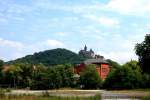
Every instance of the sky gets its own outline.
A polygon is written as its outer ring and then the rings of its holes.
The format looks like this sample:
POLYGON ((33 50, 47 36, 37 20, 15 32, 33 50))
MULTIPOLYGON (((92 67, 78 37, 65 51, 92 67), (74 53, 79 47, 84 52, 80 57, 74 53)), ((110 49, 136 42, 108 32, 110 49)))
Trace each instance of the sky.
POLYGON ((133 59, 137 60, 138 58, 135 53, 134 47, 136 43, 139 43, 143 41, 145 35, 150 33, 150 0, 0 0, 0 59, 6 61, 13 60, 20 57, 37 52, 57 48, 65 48, 73 51, 77 53, 81 49, 83 48, 86 43, 88 49, 92 48, 96 54, 99 54, 103 56, 107 59, 111 59, 116 61, 122 64, 133 59))

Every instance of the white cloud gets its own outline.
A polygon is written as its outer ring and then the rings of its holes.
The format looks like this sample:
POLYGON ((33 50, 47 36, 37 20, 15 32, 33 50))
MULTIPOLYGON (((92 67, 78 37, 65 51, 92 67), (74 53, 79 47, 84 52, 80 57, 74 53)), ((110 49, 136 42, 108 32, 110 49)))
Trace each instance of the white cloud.
POLYGON ((110 0, 106 6, 107 9, 111 10, 124 14, 130 14, 134 15, 145 14, 150 12, 150 1, 148 0, 110 0))
POLYGON ((18 49, 22 49, 23 48, 23 44, 19 42, 7 40, 0 38, 0 46, 7 46, 12 47, 18 49))
POLYGON ((19 57, 21 56, 19 55, 23 55, 22 50, 24 50, 24 44, 21 43, 21 42, 9 40, 4 39, 0 38, 0 59, 2 59, 6 61, 13 59, 15 59, 19 57))
POLYGON ((64 47, 64 43, 60 41, 56 40, 49 39, 48 41, 47 39, 47 45, 51 47, 64 47))
POLYGON ((93 15, 84 15, 84 17, 99 23, 103 25, 103 26, 110 27, 119 27, 120 22, 116 19, 115 18, 111 18, 103 16, 97 17, 99 16, 93 15))
POLYGON ((134 60, 138 60, 138 57, 131 51, 123 51, 125 52, 121 51, 116 52, 118 51, 113 51, 111 52, 99 52, 99 54, 104 56, 106 59, 110 59, 118 62, 121 64, 123 64, 127 62, 127 61, 134 60))
POLYGON ((112 27, 119 26, 119 21, 115 19, 113 19, 106 17, 101 17, 101 19, 100 17, 98 21, 105 26, 112 27))
POLYGON ((45 50, 57 48, 64 48, 65 46, 65 44, 63 42, 56 40, 49 39, 45 41, 40 41, 30 44, 25 44, 15 41, 7 40, 0 38, 0 59, 2 59, 6 61, 10 60, 14 60, 14 59, 22 57, 29 54, 33 54, 33 53, 45 50))

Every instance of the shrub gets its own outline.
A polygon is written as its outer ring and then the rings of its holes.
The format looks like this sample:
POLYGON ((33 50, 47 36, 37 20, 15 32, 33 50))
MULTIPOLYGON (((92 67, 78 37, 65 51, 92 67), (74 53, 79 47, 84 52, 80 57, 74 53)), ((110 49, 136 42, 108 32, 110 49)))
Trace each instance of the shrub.
POLYGON ((129 89, 138 88, 140 87, 140 83, 142 80, 142 76, 141 71, 139 66, 138 66, 136 61, 131 61, 125 64, 121 67, 116 69, 117 70, 114 70, 111 72, 110 73, 106 79, 104 83, 104 87, 106 88, 113 89, 129 89))

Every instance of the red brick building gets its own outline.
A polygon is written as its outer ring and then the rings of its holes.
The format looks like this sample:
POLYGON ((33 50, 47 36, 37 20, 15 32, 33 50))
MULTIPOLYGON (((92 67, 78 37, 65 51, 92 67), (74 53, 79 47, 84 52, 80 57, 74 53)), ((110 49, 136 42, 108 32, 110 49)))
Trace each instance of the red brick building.
POLYGON ((100 78, 104 80, 106 78, 110 71, 110 67, 108 63, 105 59, 101 58, 96 58, 98 59, 94 58, 96 59, 88 59, 81 63, 76 65, 75 68, 75 73, 78 74, 84 70, 86 66, 86 65, 90 64, 94 64, 96 67, 96 71, 97 69, 99 76, 102 77, 100 78))

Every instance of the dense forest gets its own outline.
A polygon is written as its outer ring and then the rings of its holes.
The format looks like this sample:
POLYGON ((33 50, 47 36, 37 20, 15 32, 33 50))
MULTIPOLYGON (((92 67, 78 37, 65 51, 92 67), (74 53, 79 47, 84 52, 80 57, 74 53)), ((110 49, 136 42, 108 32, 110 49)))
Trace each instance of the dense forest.
POLYGON ((69 50, 60 48, 56 48, 58 49, 47 50, 42 52, 35 53, 32 55, 28 55, 22 58, 17 59, 12 61, 7 62, 7 64, 25 63, 35 65, 43 64, 45 66, 56 65, 70 63, 68 64, 73 64, 84 60, 85 58, 69 50))

